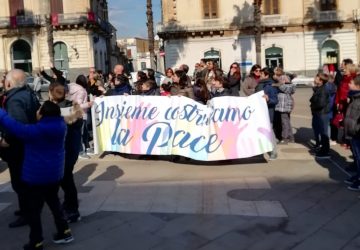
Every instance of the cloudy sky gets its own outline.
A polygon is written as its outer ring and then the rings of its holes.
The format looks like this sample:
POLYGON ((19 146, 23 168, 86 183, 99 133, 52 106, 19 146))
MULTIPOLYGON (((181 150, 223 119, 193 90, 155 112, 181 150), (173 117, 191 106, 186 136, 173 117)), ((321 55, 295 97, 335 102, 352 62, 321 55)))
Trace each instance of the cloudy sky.
MULTIPOLYGON (((117 38, 140 37, 147 38, 146 13, 146 0, 108 0, 109 12, 109 18, 111 23, 116 27, 117 31, 117 38)), ((154 26, 160 21, 161 17, 160 4, 160 0, 152 0, 154 20, 154 26)))

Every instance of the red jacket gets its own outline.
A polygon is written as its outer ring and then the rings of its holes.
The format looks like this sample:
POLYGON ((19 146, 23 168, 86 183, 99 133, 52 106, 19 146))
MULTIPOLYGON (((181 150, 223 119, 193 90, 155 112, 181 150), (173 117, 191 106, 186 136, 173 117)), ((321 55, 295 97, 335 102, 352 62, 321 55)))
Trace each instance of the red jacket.
POLYGON ((355 76, 355 75, 351 74, 353 75, 344 75, 342 80, 338 87, 336 94, 335 100, 335 104, 338 105, 339 105, 339 110, 341 111, 344 106, 347 106, 347 101, 349 89, 349 84, 351 81, 355 76))

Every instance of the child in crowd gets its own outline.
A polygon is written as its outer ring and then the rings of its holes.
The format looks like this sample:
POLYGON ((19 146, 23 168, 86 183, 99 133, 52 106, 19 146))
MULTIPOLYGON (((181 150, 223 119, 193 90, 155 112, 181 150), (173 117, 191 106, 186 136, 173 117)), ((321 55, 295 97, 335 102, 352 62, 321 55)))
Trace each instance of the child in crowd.
POLYGON ((277 111, 280 113, 281 125, 281 140, 278 144, 286 144, 290 142, 294 142, 294 137, 290 120, 290 114, 293 109, 293 105, 294 103, 292 94, 293 95, 296 89, 295 85, 291 83, 290 79, 284 74, 283 69, 277 67, 274 71, 274 81, 276 79, 279 92, 278 95, 278 102, 275 107, 275 111, 277 111))
POLYGON ((155 81, 151 80, 146 80, 141 86, 141 95, 146 96, 152 96, 156 95, 157 86, 155 81))
POLYGON ((345 135, 351 138, 350 142, 353 154, 354 161, 357 168, 357 173, 353 176, 346 180, 345 179, 345 183, 349 185, 347 189, 355 191, 360 191, 360 179, 359 181, 360 173, 360 126, 359 122, 360 118, 360 76, 356 76, 349 84, 349 88, 352 92, 351 102, 348 107, 344 122, 345 135))
POLYGON ((24 250, 43 249, 43 241, 41 221, 41 211, 45 202, 47 203, 53 215, 58 233, 53 240, 56 243, 67 243, 73 241, 73 236, 62 211, 58 196, 58 192, 64 171, 65 147, 65 137, 67 129, 64 119, 61 115, 60 107, 51 101, 45 101, 38 111, 36 124, 26 125, 18 122, 10 117, 4 110, 0 109, 0 123, 9 133, 13 134, 25 142, 25 153, 22 171, 21 180, 24 186, 25 208, 25 216, 30 227, 30 242, 24 246, 24 250))
POLYGON ((329 113, 331 110, 330 95, 328 89, 326 88, 326 84, 328 81, 328 74, 318 73, 315 78, 314 82, 315 86, 313 89, 313 94, 310 100, 310 104, 312 115, 312 127, 314 132, 316 145, 315 143, 316 158, 330 158, 329 151, 329 135, 328 131, 329 125, 329 113))
POLYGON ((162 85, 161 83, 160 90, 160 95, 163 96, 171 96, 170 90, 171 88, 171 83, 163 83, 162 85))
MULTIPOLYGON (((264 97, 266 100, 268 108, 271 126, 273 125, 275 109, 275 107, 278 102, 278 91, 275 87, 271 86, 274 84, 273 75, 273 71, 269 68, 263 68, 261 71, 260 76, 260 80, 255 88, 255 92, 264 91, 264 97)), ((274 132, 274 130, 272 130, 272 136, 273 150, 270 154, 269 160, 273 160, 277 159, 277 155, 276 140, 274 132)))
POLYGON ((215 75, 214 79, 212 81, 210 95, 211 98, 219 97, 224 96, 231 96, 231 92, 229 88, 228 87, 228 80, 222 76, 218 75, 215 75))

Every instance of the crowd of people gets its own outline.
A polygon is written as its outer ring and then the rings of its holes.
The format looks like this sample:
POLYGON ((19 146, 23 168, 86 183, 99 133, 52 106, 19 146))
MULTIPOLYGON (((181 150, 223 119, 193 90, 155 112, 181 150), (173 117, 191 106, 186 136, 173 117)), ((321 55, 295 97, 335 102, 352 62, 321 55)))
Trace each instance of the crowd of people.
MULTIPOLYGON (((170 68, 166 69, 166 77, 161 83, 156 82, 154 70, 138 71, 132 84, 122 65, 116 65, 111 73, 104 75, 91 66, 87 75, 78 75, 73 83, 64 78, 63 72, 51 65, 51 76, 41 69, 37 77, 42 77, 50 82, 48 100, 42 100, 38 81, 31 90, 25 83, 25 74, 22 70, 16 69, 9 71, 3 79, 1 90, 0 129, 1 134, 0 147, 0 158, 7 162, 10 172, 12 186, 18 197, 19 210, 15 211, 16 220, 9 224, 9 228, 30 225, 29 243, 23 249, 43 249, 43 241, 41 221, 41 211, 45 202, 49 206, 55 221, 57 233, 52 240, 56 243, 67 243, 73 240, 69 224, 80 220, 78 196, 73 174, 74 167, 79 157, 88 158, 92 150, 91 143, 91 107, 93 103, 90 97, 122 95, 163 96, 184 96, 205 105, 213 98, 225 96, 240 96, 240 89, 246 97, 262 90, 268 107, 270 123, 273 129, 273 151, 269 153, 269 160, 277 160, 277 144, 295 143, 290 117, 294 107, 294 95, 296 88, 292 81, 291 76, 287 75, 281 67, 272 68, 253 65, 248 75, 242 80, 240 65, 236 62, 231 64, 226 75, 213 60, 201 61, 195 65, 195 69, 190 77, 188 65, 184 64, 175 69, 170 68), (58 191, 61 187, 64 193, 63 202, 58 198, 58 191)), ((345 59, 339 70, 332 72, 320 72, 315 76, 313 94, 310 100, 314 138, 313 152, 317 158, 329 158, 330 144, 339 143, 353 152, 354 164, 347 170, 357 172, 354 176, 345 181, 351 190, 360 190, 360 72, 350 59, 345 59)))

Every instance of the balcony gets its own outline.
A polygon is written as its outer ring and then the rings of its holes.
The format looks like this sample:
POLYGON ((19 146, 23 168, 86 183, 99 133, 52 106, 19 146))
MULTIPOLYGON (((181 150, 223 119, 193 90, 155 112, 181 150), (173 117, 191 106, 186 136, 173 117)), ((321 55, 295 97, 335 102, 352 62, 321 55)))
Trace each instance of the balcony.
POLYGON ((319 11, 315 12, 315 21, 318 23, 334 22, 338 22, 342 20, 343 20, 343 16, 341 11, 333 10, 329 11, 319 11))
POLYGON ((230 25, 231 27, 232 20, 220 19, 204 19, 200 20, 195 20, 190 22, 192 23, 181 23, 175 22, 175 21, 164 24, 158 24, 156 29, 158 33, 163 33, 167 32, 174 33, 183 31, 190 32, 198 32, 209 31, 224 30, 229 29, 230 25))
POLYGON ((0 17, 0 28, 16 28, 31 27, 40 26, 41 22, 40 16, 38 15, 26 15, 24 16, 18 16, 4 17, 0 17))
POLYGON ((275 14, 277 15, 263 15, 262 18, 262 25, 266 27, 283 27, 288 25, 289 24, 289 20, 287 16, 283 15, 275 14))
POLYGON ((113 29, 111 24, 108 22, 102 19, 93 12, 82 12, 80 13, 73 13, 59 14, 55 13, 51 14, 51 22, 53 26, 57 27, 61 26, 82 25, 94 25, 94 24, 102 31, 106 33, 107 34, 111 34, 113 29))
POLYGON ((52 14, 51 15, 51 22, 53 26, 70 25, 77 25, 86 24, 88 21, 88 13, 74 13, 60 14, 54 13, 52 14))

